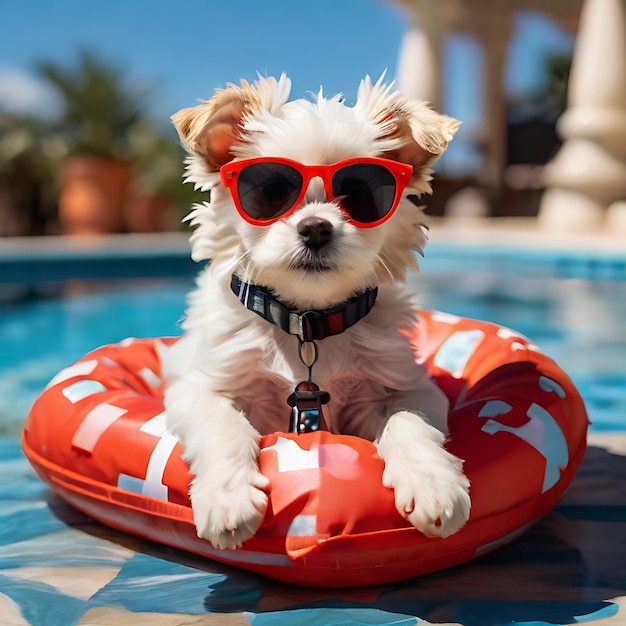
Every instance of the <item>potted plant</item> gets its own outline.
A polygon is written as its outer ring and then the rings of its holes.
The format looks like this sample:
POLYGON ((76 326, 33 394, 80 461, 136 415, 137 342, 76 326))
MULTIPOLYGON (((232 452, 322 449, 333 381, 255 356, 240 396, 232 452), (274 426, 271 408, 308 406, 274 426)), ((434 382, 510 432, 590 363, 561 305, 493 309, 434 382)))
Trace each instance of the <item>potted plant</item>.
POLYGON ((130 141, 135 127, 144 121, 143 105, 145 94, 128 85, 119 71, 98 60, 91 53, 83 52, 76 68, 62 67, 52 62, 41 62, 38 69, 41 75, 56 92, 59 97, 61 108, 58 118, 53 125, 64 154, 59 173, 59 221, 63 232, 72 234, 121 232, 125 230, 124 208, 133 170, 133 158, 130 141))

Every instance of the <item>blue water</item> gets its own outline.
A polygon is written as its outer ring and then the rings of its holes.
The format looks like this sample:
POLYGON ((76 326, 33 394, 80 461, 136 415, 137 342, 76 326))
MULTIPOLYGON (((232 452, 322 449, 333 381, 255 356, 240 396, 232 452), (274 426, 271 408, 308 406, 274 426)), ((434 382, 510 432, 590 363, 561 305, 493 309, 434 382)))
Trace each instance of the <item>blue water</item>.
POLYGON ((426 307, 431 307, 464 316, 493 321, 517 330, 532 340, 564 369, 574 381, 585 401, 594 432, 621 431, 626 430, 626 298, 626 282, 592 281, 577 279, 525 278, 494 274, 449 274, 425 273, 419 280, 419 292, 426 307))
MULTIPOLYGON (((489 320, 514 328, 534 341, 572 377, 583 396, 595 431, 626 430, 626 282, 609 282, 568 279, 512 277, 492 272, 452 272, 426 264, 423 274, 411 279, 409 288, 417 294, 421 306, 479 319, 489 320)), ((180 334, 178 323, 183 314, 185 295, 194 282, 190 279, 158 281, 123 281, 75 285, 53 295, 0 303, 0 433, 17 434, 33 400, 53 375, 65 366, 96 347, 131 336, 142 337, 180 334)))
MULTIPOLYGON (((613 598, 626 595, 625 491, 626 459, 591 447, 574 483, 570 500, 565 499, 554 513, 509 546, 462 566, 416 579, 370 589, 322 590, 298 589, 113 531, 89 520, 49 493, 22 455, 17 436, 31 404, 54 373, 95 347, 130 336, 141 337, 178 334, 185 296, 193 280, 98 283, 66 286, 62 292, 10 301, 0 295, 0 435, 0 471, 0 623, 36 626, 67 626, 90 623, 136 623, 183 624, 210 613, 210 624, 252 623, 256 626, 308 625, 383 626, 449 622, 472 626, 500 626, 504 624, 565 624, 600 621, 619 612, 613 598)), ((411 289, 419 293, 420 306, 493 321, 515 328, 536 342, 572 376, 586 401, 595 431, 626 431, 626 283, 516 277, 490 272, 454 273, 435 264, 426 264, 423 274, 411 282, 411 289)))

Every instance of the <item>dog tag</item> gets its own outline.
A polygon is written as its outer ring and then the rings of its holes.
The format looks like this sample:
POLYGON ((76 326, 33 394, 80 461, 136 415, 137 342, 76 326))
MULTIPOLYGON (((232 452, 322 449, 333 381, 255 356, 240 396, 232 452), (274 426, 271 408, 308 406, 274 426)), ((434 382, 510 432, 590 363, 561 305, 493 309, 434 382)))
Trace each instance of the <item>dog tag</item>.
POLYGON ((328 403, 330 399, 330 394, 324 391, 320 391, 319 386, 312 382, 301 382, 297 386, 294 392, 289 397, 287 401, 288 405, 292 408, 292 412, 290 426, 290 431, 298 433, 312 432, 322 429, 327 429, 322 410, 322 405, 328 403))

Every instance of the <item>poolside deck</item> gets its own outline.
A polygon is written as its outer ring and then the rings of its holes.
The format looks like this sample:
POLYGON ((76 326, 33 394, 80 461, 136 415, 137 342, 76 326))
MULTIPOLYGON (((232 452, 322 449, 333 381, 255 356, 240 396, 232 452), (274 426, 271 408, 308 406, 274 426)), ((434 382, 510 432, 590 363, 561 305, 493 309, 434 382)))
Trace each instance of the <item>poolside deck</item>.
MULTIPOLYGON (((562 277, 596 278, 614 280, 626 280, 626 234, 599 230, 585 233, 553 232, 540 229, 533 218, 499 218, 495 219, 465 218, 446 219, 430 218, 430 241, 426 251, 426 259, 447 257, 452 270, 456 262, 465 267, 468 262, 476 267, 483 267, 491 261, 498 266, 504 253, 518 263, 517 272, 536 274, 544 272, 551 264, 562 277)), ((164 277, 190 274, 199 268, 190 259, 189 232, 66 237, 62 236, 0 239, 0 284, 30 282, 34 278, 40 282, 79 278, 164 277)))

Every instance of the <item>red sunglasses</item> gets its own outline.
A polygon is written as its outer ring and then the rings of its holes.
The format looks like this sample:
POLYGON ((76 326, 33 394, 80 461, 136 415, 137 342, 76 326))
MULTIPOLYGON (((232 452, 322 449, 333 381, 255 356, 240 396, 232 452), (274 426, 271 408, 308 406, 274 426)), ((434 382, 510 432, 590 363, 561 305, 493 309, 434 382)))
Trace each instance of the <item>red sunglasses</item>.
POLYGON ((220 168, 221 181, 230 191, 237 209, 242 218, 253 225, 265 226, 290 215, 303 200, 311 180, 316 177, 321 178, 328 198, 336 201, 355 226, 362 228, 371 228, 381 224, 391 217, 400 200, 402 192, 410 180, 413 166, 382 158, 370 157, 347 159, 331 165, 305 165, 293 160, 277 157, 260 157, 230 162, 220 168))

